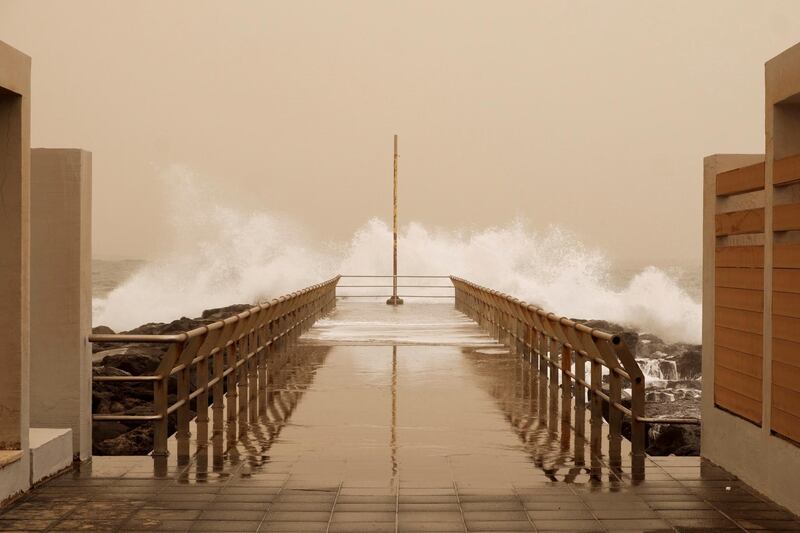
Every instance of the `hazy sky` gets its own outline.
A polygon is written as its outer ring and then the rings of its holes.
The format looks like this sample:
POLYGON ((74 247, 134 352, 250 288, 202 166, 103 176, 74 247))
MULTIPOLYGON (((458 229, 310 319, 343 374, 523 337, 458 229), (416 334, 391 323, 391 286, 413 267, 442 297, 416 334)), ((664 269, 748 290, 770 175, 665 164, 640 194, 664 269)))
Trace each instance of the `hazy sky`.
POLYGON ((800 1, 663 1, 393 2, 140 1, 60 1, 0 0, 0 39, 33 57, 32 145, 36 147, 80 147, 93 152, 95 257, 151 257, 166 247, 170 166, 182 164, 212 188, 219 202, 286 215, 302 221, 314 238, 343 240, 373 215, 388 219, 391 202, 391 135, 400 133, 401 220, 454 229, 504 224, 521 214, 536 228, 556 222, 623 260, 659 264, 700 264, 702 156, 713 152, 763 152, 763 62, 800 40, 800 1))

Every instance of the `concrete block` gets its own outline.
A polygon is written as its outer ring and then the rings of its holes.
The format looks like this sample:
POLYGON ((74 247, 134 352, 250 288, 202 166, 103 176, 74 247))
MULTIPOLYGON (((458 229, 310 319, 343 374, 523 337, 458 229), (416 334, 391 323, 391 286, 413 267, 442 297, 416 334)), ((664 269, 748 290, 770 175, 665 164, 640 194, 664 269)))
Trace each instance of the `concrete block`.
POLYGON ((77 149, 32 149, 31 155, 31 425, 37 427, 70 427, 72 431, 75 457, 84 461, 91 456, 91 348, 87 338, 91 331, 91 153, 77 149))
POLYGON ((30 428, 29 432, 30 454, 30 483, 34 484, 72 466, 73 458, 72 430, 68 428, 30 428))
POLYGON ((0 316, 0 415, 0 449, 5 457, 0 465, 0 503, 27 489, 29 485, 28 429, 29 425, 29 278, 30 154, 30 58, 0 41, 0 137, 3 141, 0 145, 0 211, 0 316))

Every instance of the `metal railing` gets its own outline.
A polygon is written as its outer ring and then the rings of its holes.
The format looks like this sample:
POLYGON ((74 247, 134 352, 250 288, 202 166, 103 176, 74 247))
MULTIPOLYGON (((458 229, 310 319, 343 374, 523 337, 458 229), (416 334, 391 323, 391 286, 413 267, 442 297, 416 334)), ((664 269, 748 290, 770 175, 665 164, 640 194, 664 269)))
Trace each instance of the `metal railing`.
POLYGON ((560 317, 503 293, 483 287, 463 279, 451 277, 455 290, 455 307, 473 319, 494 337, 528 360, 544 376, 557 383, 560 376, 563 389, 571 388, 574 401, 576 432, 584 433, 587 395, 589 400, 592 449, 600 449, 601 430, 594 426, 603 422, 604 401, 608 408, 609 457, 612 469, 621 469, 621 443, 623 416, 630 422, 631 460, 631 474, 634 479, 644 479, 646 430, 645 405, 645 378, 632 353, 619 336, 591 328, 566 318, 560 317), (628 386, 631 391, 631 408, 622 404, 622 390, 628 386), (607 389, 603 386, 604 368, 608 381, 607 389), (588 380, 586 370, 587 363, 589 368, 588 380))
MULTIPOLYGON (((431 284, 408 282, 401 282, 396 286, 400 289, 434 289, 434 292, 427 294, 414 294, 398 293, 399 298, 410 298, 455 299, 454 294, 442 294, 441 289, 454 290, 453 284, 431 284)), ((345 284, 338 284, 337 289, 392 289, 394 284, 366 284, 369 282, 351 283, 345 284)), ((450 280, 451 276, 443 275, 397 275, 398 280, 450 280)), ((357 280, 361 279, 365 280, 376 279, 393 281, 394 275, 355 275, 349 274, 340 276, 341 279, 357 280)), ((388 293, 352 294, 353 291, 344 294, 337 292, 337 298, 386 298, 392 295, 388 293)))
POLYGON ((153 384, 153 413, 148 415, 106 414, 92 414, 95 421, 129 421, 152 422, 154 427, 153 456, 168 455, 168 418, 177 411, 177 437, 188 441, 192 406, 196 411, 197 422, 207 424, 209 405, 213 412, 212 429, 216 435, 224 429, 223 410, 227 408, 227 421, 235 421, 239 412, 255 399, 259 391, 267 388, 267 355, 285 349, 316 321, 335 307, 338 277, 259 305, 227 318, 183 333, 166 335, 114 334, 91 334, 88 341, 98 343, 158 343, 169 345, 153 375, 129 376, 93 376, 93 382, 148 382, 153 384), (176 400, 170 404, 170 380, 174 375, 176 380, 176 400))

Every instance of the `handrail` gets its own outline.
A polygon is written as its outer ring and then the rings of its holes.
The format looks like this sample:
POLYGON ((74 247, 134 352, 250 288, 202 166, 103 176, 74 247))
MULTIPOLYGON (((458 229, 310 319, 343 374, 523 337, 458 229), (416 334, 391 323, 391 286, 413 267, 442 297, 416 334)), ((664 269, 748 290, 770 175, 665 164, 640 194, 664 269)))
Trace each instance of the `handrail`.
MULTIPOLYGON (((338 288, 351 289, 375 289, 392 288, 396 285, 371 285, 366 279, 394 279, 395 275, 381 275, 367 274, 363 275, 345 274, 339 278, 355 279, 366 278, 361 284, 354 284, 338 285, 338 288)), ((432 291, 432 294, 398 294, 398 298, 443 299, 455 299, 454 294, 441 294, 441 292, 432 291)), ((399 288, 410 289, 438 289, 453 290, 453 285, 428 285, 405 282, 395 286, 399 288)), ((450 279, 450 276, 440 275, 401 275, 397 274, 396 278, 437 280, 440 279, 450 279)), ((338 294, 337 297, 346 299, 351 298, 376 298, 383 299, 392 295, 386 294, 376 294, 338 294)))
POLYGON ((608 405, 609 441, 609 455, 613 467, 621 467, 621 429, 623 417, 629 418, 631 428, 632 476, 636 479, 644 479, 646 417, 644 419, 645 397, 645 378, 633 355, 620 336, 586 326, 564 317, 560 317, 519 299, 451 275, 451 280, 455 288, 455 307, 487 330, 494 337, 537 366, 540 372, 546 377, 549 369, 550 379, 558 384, 560 372, 564 389, 570 381, 574 384, 576 424, 583 425, 586 406, 586 392, 590 391, 591 418, 593 422, 602 420, 603 402, 608 405), (622 390, 626 384, 631 388, 631 408, 622 405, 622 390), (608 390, 603 389, 603 367, 608 370, 608 390), (589 363, 589 380, 586 379, 586 367, 589 363))
MULTIPOLYGON (((449 279, 452 277, 448 275, 401 275, 399 274, 395 277, 400 278, 415 278, 438 279, 449 279)), ((390 275, 361 275, 345 274, 338 276, 341 278, 392 278, 396 276, 390 275)))
POLYGON ((212 401, 214 431, 221 431, 222 411, 227 405, 228 421, 235 421, 239 411, 255 398, 258 391, 267 388, 266 359, 274 351, 282 351, 316 321, 335 307, 336 289, 340 276, 255 306, 232 316, 182 333, 164 335, 122 334, 91 334, 88 341, 98 343, 159 343, 169 345, 153 375, 135 376, 93 376, 93 382, 153 382, 153 415, 131 415, 107 413, 92 414, 95 421, 152 421, 154 425, 154 456, 167 456, 168 414, 177 412, 177 430, 179 437, 188 442, 191 403, 194 399, 198 420, 208 420, 209 397, 212 401), (177 380, 177 400, 169 403, 169 380, 173 375, 177 380), (189 387, 192 374, 195 378, 195 387, 189 387))

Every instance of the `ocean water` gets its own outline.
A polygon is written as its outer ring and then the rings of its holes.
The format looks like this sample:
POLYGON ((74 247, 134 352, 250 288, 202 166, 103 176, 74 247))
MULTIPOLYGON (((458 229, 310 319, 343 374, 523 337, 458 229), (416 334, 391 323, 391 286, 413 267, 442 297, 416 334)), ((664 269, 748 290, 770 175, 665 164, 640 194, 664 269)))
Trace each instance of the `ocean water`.
MULTIPOLYGON (((170 253, 150 261, 95 261, 94 322, 120 330, 155 321, 169 321, 181 316, 198 316, 204 309, 267 300, 342 273, 384 275, 391 272, 392 229, 381 219, 366 220, 347 241, 321 243, 309 238, 303 224, 263 210, 243 210, 237 206, 223 205, 188 169, 170 169, 165 184, 167 194, 173 188, 180 193, 164 195, 172 200, 164 226, 164 238, 175 244, 170 253)), ((399 239, 400 274, 456 275, 512 295, 560 315, 577 318, 606 320, 674 342, 701 342, 700 265, 628 265, 616 263, 607 251, 589 246, 564 227, 536 228, 522 217, 505 224, 455 232, 412 221, 401 224, 399 239)), ((432 280, 429 284, 443 284, 447 280, 432 280)))

